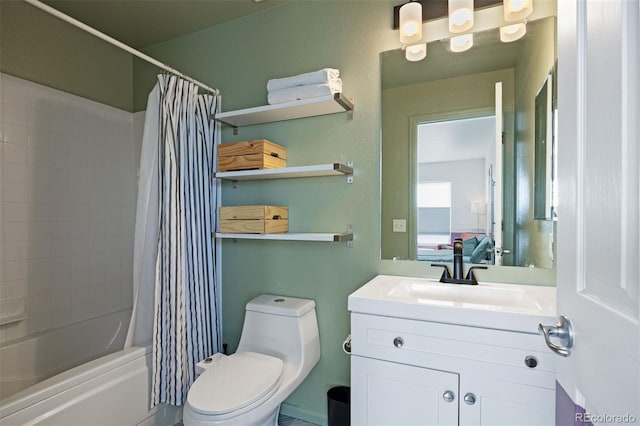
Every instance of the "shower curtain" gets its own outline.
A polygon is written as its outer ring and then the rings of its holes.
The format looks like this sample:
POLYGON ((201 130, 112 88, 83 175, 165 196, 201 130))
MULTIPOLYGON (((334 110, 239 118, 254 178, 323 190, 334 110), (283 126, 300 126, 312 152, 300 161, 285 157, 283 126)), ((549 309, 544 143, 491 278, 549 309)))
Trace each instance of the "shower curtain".
POLYGON ((194 381, 196 363, 219 350, 220 345, 221 291, 216 285, 215 246, 211 236, 214 228, 216 205, 216 186, 211 177, 214 171, 215 122, 209 119, 219 105, 219 98, 211 95, 198 95, 196 85, 174 76, 159 75, 157 83, 148 99, 141 157, 134 254, 134 308, 126 346, 153 344, 153 363, 152 406, 162 403, 180 405, 185 402, 188 389, 194 381))

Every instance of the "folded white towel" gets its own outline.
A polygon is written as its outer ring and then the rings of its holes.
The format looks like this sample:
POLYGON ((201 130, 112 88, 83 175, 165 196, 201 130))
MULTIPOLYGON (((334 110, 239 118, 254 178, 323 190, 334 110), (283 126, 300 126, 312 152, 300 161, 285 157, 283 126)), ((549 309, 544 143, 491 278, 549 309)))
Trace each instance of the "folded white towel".
POLYGON ((313 84, 327 84, 336 79, 339 78, 339 70, 330 68, 325 68, 320 70, 289 77, 268 80, 267 89, 269 92, 292 87, 313 84))
POLYGON ((269 91, 268 94, 268 103, 272 105, 297 100, 306 99, 331 95, 342 92, 342 83, 340 79, 329 84, 315 84, 299 86, 277 90, 269 91))

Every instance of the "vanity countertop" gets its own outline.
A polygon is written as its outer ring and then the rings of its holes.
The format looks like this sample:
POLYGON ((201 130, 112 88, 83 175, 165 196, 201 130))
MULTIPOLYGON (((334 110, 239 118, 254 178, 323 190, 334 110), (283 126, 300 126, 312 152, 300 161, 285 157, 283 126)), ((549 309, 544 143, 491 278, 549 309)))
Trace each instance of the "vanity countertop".
POLYGON ((556 312, 556 287, 493 283, 481 283, 474 285, 442 284, 437 279, 402 276, 378 275, 358 289, 348 297, 348 308, 351 312, 417 320, 437 322, 538 334, 538 322, 555 322, 556 312))

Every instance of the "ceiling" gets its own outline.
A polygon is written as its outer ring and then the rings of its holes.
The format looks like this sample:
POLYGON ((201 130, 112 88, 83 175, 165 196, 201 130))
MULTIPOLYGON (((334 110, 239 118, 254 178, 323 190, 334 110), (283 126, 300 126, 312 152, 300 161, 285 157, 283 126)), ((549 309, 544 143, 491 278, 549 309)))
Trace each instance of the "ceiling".
POLYGON ((118 40, 138 49, 165 41, 262 11, 286 3, 288 0, 266 0, 257 2, 253 0, 41 0, 46 4, 118 40))

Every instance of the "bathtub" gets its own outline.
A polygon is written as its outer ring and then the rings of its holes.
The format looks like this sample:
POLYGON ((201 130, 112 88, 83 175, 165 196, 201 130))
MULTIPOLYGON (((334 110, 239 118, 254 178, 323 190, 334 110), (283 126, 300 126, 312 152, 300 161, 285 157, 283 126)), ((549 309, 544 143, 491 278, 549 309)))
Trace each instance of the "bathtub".
POLYGON ((131 314, 131 309, 126 309, 53 329, 6 344, 0 345, 0 400, 26 388, 64 371, 111 353, 122 350, 126 336, 131 314))
POLYGON ((181 419, 180 408, 161 405, 149 410, 151 371, 151 354, 149 348, 133 347, 103 357, 66 371, 0 401, 0 422, 3 426, 24 425, 98 425, 102 426, 165 425, 173 425, 181 419))

